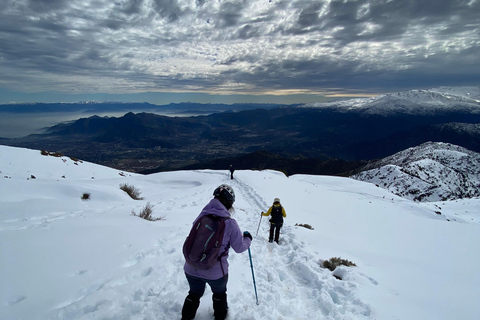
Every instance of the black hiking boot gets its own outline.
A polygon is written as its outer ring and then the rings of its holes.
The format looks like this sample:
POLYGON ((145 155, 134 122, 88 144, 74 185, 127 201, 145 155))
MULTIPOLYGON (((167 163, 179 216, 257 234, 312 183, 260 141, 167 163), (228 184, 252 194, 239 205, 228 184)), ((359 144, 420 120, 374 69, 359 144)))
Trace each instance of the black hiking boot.
POLYGON ((212 299, 213 299, 214 317, 215 320, 223 320, 226 318, 228 310, 227 297, 226 293, 222 294, 213 294, 212 299))
POLYGON ((182 320, 191 320, 195 318, 196 312, 199 306, 200 302, 199 298, 189 295, 188 295, 185 300, 182 310, 182 320))

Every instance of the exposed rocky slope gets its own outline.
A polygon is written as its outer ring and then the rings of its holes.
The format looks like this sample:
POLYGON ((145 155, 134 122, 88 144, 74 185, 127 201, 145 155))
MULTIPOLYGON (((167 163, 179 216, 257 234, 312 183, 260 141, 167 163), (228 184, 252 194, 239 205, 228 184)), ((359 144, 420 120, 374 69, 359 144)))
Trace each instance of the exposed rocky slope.
POLYGON ((329 108, 342 108, 346 110, 354 110, 362 112, 366 114, 373 114, 385 116, 396 114, 423 115, 432 114, 439 112, 466 111, 476 113, 480 113, 480 87, 438 87, 425 90, 413 90, 376 96, 371 98, 355 99, 325 103, 317 103, 307 104, 306 107, 329 108))
POLYGON ((382 188, 387 189, 400 196, 418 201, 437 201, 476 197, 480 197, 480 154, 452 144, 436 142, 428 142, 416 147, 410 148, 378 161, 371 163, 364 168, 365 170, 351 177, 355 179, 373 183, 382 188))

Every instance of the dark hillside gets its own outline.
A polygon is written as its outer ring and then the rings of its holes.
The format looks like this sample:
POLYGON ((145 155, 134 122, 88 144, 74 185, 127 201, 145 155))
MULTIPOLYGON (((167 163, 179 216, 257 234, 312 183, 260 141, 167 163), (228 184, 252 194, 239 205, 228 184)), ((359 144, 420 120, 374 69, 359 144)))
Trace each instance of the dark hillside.
POLYGON ((47 134, 30 136, 18 139, 2 139, 2 144, 55 151, 74 157, 124 170, 138 172, 152 172, 160 170, 175 170, 181 168, 225 168, 233 161, 238 168, 274 168, 288 173, 341 174, 350 170, 363 161, 381 158, 428 141, 450 142, 480 152, 480 114, 461 109, 426 113, 417 115, 402 113, 396 113, 387 115, 371 114, 362 111, 328 108, 281 107, 273 109, 260 109, 212 114, 208 116, 186 117, 169 117, 146 113, 128 113, 121 117, 102 118, 97 116, 80 119, 74 122, 51 127, 47 134))

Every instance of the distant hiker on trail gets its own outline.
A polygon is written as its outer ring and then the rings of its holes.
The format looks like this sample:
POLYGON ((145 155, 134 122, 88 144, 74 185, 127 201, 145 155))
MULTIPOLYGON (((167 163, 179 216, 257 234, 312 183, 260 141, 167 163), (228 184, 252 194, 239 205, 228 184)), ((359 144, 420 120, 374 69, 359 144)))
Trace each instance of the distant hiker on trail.
POLYGON ((275 241, 278 245, 279 239, 280 230, 283 225, 283 220, 286 216, 285 209, 281 206, 279 198, 275 198, 273 204, 266 213, 262 212, 262 216, 267 216, 271 215, 270 224, 269 242, 275 241))
POLYGON ((233 167, 233 165, 230 165, 230 166, 229 170, 231 175, 230 176, 233 181, 233 174, 235 170, 233 167))
POLYGON ((195 221, 188 237, 185 242, 183 250, 186 260, 184 271, 190 288, 189 293, 185 300, 182 310, 182 320, 189 320, 194 319, 202 297, 208 282, 213 294, 213 307, 215 320, 224 320, 227 315, 228 306, 227 301, 228 261, 228 253, 230 246, 235 252, 240 253, 249 249, 252 239, 250 233, 246 231, 242 233, 236 221, 231 217, 229 212, 235 200, 235 195, 233 190, 230 186, 223 184, 214 190, 214 197, 203 209, 195 221), (212 244, 213 249, 209 249, 208 244, 212 244), (207 238, 202 242, 202 236, 207 238))

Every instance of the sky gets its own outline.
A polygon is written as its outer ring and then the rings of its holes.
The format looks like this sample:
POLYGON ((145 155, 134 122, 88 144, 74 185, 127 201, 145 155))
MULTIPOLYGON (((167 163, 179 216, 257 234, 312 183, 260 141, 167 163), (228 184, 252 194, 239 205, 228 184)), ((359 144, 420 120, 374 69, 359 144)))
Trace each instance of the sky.
POLYGON ((89 100, 143 101, 159 104, 186 101, 199 102, 269 102, 280 103, 318 102, 339 97, 366 96, 412 89, 425 89, 441 86, 479 86, 480 77, 480 0, 237 0, 231 1, 215 0, 1 0, 0 8, 0 103, 28 101, 51 102, 71 102, 89 100))

